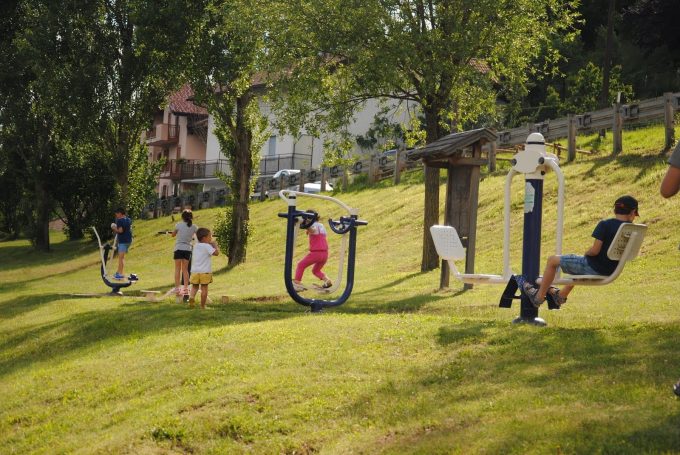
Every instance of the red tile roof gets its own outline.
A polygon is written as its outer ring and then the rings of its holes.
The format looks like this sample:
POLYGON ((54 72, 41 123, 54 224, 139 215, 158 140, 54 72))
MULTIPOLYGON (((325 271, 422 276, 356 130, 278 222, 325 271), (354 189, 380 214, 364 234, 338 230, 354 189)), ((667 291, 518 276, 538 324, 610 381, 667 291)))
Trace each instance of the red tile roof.
POLYGON ((209 115, 206 109, 193 103, 194 102, 187 100, 194 95, 192 88, 186 83, 180 90, 170 95, 169 100, 169 107, 172 112, 176 114, 195 115, 209 115))

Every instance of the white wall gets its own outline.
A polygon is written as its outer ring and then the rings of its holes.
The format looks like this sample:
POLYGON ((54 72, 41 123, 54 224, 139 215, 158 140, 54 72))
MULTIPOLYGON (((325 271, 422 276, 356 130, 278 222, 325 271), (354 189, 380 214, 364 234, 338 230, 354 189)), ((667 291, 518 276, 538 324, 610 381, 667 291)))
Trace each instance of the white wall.
MULTIPOLYGON (((414 110, 414 105, 399 104, 396 100, 389 100, 382 104, 376 98, 366 102, 364 109, 357 113, 347 130, 352 137, 366 134, 373 123, 374 117, 386 103, 390 108, 386 115, 391 123, 407 123, 414 110)), ((289 155, 295 153, 309 154, 308 150, 312 150, 312 167, 319 167, 323 159, 323 143, 329 137, 314 138, 303 133, 303 136, 297 139, 290 135, 280 135, 273 127, 268 136, 276 136, 276 155, 289 155)), ((219 152, 219 144, 214 134, 214 124, 212 116, 209 116, 206 160, 224 159, 219 152)), ((269 106, 260 99, 259 103, 261 113, 270 119, 270 125, 273 124, 274 115, 269 106)), ((261 147, 260 156, 264 157, 268 156, 269 148, 268 138, 261 147)), ((354 150, 355 155, 363 152, 357 145, 354 150)))

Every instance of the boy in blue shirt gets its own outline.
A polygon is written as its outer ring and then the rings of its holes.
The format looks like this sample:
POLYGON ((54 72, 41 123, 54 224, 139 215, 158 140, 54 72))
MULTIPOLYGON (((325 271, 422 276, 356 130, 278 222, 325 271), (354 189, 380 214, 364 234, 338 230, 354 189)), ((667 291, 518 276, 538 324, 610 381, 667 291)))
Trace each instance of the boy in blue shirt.
POLYGON ((118 266, 117 271, 114 276, 114 278, 119 280, 125 278, 124 274, 125 258, 132 241, 132 232, 131 227, 132 221, 126 215, 124 208, 117 208, 115 211, 115 222, 110 225, 113 231, 118 237, 118 266))
POLYGON ((567 298, 574 285, 567 285, 560 289, 550 286, 555 278, 557 268, 561 267, 562 271, 571 275, 610 275, 616 269, 618 262, 608 258, 607 252, 619 228, 622 223, 631 223, 638 215, 638 201, 631 196, 623 196, 615 200, 614 207, 615 218, 599 221, 591 236, 595 239, 592 246, 587 250, 583 256, 570 254, 549 256, 540 287, 536 287, 528 282, 524 283, 524 292, 535 307, 539 307, 545 300, 548 292, 559 306, 567 302, 567 298))

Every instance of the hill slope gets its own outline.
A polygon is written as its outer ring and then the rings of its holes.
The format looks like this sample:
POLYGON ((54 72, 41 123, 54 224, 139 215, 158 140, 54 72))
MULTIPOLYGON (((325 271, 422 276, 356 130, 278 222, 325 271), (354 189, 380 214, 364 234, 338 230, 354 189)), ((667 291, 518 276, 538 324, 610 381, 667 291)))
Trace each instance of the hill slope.
MULTIPOLYGON (((515 452, 613 453, 676 452, 680 446, 680 415, 669 387, 680 373, 678 292, 680 198, 662 201, 657 190, 666 165, 658 152, 663 135, 659 127, 625 133, 628 147, 618 159, 599 154, 562 167, 567 180, 564 251, 581 253, 591 244, 590 233, 598 219, 608 217, 613 200, 623 193, 639 198, 641 221, 650 226, 640 257, 628 265, 619 279, 609 286, 577 288, 562 311, 540 311, 550 326, 541 329, 510 324, 519 311, 498 309, 500 286, 478 286, 466 292, 454 281, 450 290, 438 291, 439 272, 419 273, 423 201, 422 186, 413 175, 410 183, 336 194, 371 224, 359 231, 355 292, 344 306, 313 316, 286 296, 283 281, 284 221, 276 215, 286 207, 278 200, 252 205, 253 232, 246 264, 227 271, 225 257, 214 258, 216 277, 209 290, 216 303, 203 313, 172 302, 149 303, 133 295, 140 289, 166 289, 172 285, 172 239, 154 234, 173 225, 169 218, 135 222, 136 237, 127 266, 143 278, 124 298, 75 298, 71 294, 107 291, 99 277, 96 248, 90 243, 68 243, 58 234, 53 254, 34 253, 25 241, 0 243, 0 445, 9 453, 39 452, 124 453, 390 453, 515 452), (222 294, 231 296, 228 304, 218 303, 222 294)), ((480 189, 477 272, 500 273, 502 237, 502 198, 505 170, 483 178, 480 189)), ((544 257, 554 248, 556 182, 549 175, 545 186, 544 257)), ((520 269, 522 183, 519 177, 513 187, 513 266, 520 269)), ((220 209, 195 212, 197 224, 211 227, 220 209)), ((302 206, 319 210, 324 218, 335 215, 328 204, 306 199, 302 206)), ((326 270, 332 275, 338 270, 332 255, 326 270)), ((331 249, 338 250, 338 239, 331 235, 331 249)))

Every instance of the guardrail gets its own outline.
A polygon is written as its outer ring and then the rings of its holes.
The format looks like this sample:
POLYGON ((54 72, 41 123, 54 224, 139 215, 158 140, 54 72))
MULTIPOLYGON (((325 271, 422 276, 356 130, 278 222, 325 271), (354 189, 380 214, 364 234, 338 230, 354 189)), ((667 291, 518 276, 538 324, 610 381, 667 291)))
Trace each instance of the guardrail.
POLYGON ((540 132, 548 142, 560 138, 567 138, 568 146, 568 161, 574 160, 576 154, 575 141, 577 133, 588 134, 601 130, 612 130, 614 137, 614 154, 620 153, 622 149, 622 140, 621 133, 623 129, 661 120, 665 122, 665 149, 671 148, 674 138, 674 115, 680 108, 680 92, 666 93, 663 96, 628 104, 614 103, 612 107, 566 117, 523 126, 499 132, 499 138, 496 145, 500 148, 524 143, 529 133, 540 132))

